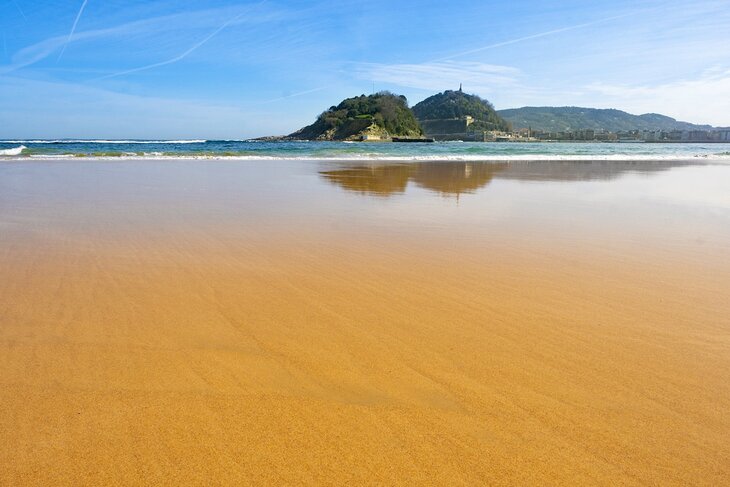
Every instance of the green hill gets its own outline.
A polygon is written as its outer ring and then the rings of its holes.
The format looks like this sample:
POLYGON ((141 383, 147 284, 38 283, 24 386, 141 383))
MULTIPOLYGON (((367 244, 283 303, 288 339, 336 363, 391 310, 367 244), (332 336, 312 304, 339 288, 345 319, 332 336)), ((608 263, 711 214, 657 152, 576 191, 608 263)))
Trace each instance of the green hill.
POLYGON ((460 119, 466 116, 474 117, 474 121, 470 126, 471 130, 489 130, 510 131, 511 127, 508 121, 499 115, 490 103, 476 95, 469 95, 460 90, 456 91, 449 90, 429 97, 414 106, 413 112, 418 120, 460 119))
POLYGON ((600 109, 576 107, 524 107, 515 109, 500 110, 498 113, 516 128, 528 128, 549 132, 556 132, 589 129, 615 132, 635 130, 661 130, 665 131, 680 130, 707 130, 713 128, 708 125, 699 125, 678 121, 673 118, 658 114, 633 115, 623 111, 614 109, 600 109))
POLYGON ((366 135, 383 138, 394 137, 419 137, 423 134, 418 122, 409 108, 405 97, 386 92, 381 92, 370 96, 363 95, 346 99, 339 104, 320 114, 315 122, 287 136, 288 139, 307 140, 357 140, 366 135))

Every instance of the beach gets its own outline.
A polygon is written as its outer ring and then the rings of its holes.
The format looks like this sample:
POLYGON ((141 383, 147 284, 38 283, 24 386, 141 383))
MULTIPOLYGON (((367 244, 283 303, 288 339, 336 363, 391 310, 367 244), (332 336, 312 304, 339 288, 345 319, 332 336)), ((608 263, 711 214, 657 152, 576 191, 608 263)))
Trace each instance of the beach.
POLYGON ((511 160, 324 160, 308 155, 308 159, 32 159, 0 161, 0 449, 0 485, 315 485, 722 485, 730 475, 730 163, 712 158, 596 160, 511 160))

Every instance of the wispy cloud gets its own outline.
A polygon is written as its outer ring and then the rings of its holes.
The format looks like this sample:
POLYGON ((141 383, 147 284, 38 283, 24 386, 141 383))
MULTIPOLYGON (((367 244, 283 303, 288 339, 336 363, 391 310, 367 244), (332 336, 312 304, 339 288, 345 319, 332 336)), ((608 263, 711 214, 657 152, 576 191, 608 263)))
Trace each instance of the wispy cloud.
MULTIPOLYGON (((234 25, 256 21, 265 22, 276 18, 276 12, 270 12, 265 16, 254 18, 246 18, 241 14, 231 16, 235 11, 229 7, 225 7, 172 14, 138 20, 106 28, 75 32, 71 40, 66 35, 51 37, 26 47, 16 52, 12 59, 12 64, 0 66, 0 74, 7 74, 33 65, 45 59, 70 42, 76 43, 80 42, 112 38, 127 39, 137 36, 150 35, 160 35, 165 32, 172 32, 176 34, 192 29, 215 28, 213 35, 218 34, 221 29, 221 18, 229 19, 223 28, 234 25)), ((254 5, 248 11, 263 4, 263 2, 254 5)), ((203 39, 204 43, 211 39, 203 39)), ((194 50, 201 46, 193 46, 194 50)))
POLYGON ((326 85, 328 86, 323 86, 293 93, 270 99, 254 103, 253 105, 259 105, 273 103, 279 101, 285 100, 317 92, 322 91, 331 87, 333 85, 326 85))
MULTIPOLYGON (((121 37, 128 36, 136 32, 148 30, 154 28, 158 29, 175 28, 183 21, 188 18, 190 14, 177 14, 131 22, 112 27, 87 31, 76 34, 72 40, 76 42, 117 36, 121 37)), ((68 36, 55 36, 36 43, 19 50, 13 57, 12 64, 0 67, 0 74, 7 74, 40 62, 69 42, 68 36)))
POLYGON ((656 85, 623 85, 598 82, 587 85, 584 90, 586 94, 586 102, 591 101, 599 107, 617 107, 635 113, 659 112, 683 120, 699 123, 705 123, 721 126, 730 126, 730 70, 725 67, 716 67, 706 71, 695 79, 684 79, 656 85))
POLYGON ((255 8, 259 7, 265 4, 269 0, 264 0, 251 6, 247 9, 225 22, 204 38, 180 54, 172 58, 159 62, 110 74, 97 78, 91 81, 97 81, 112 78, 147 70, 179 62, 198 49, 222 31, 227 27, 240 19, 245 15, 249 13, 255 8))
POLYGON ((480 52, 519 43, 540 38, 546 37, 573 30, 580 29, 628 17, 638 15, 637 11, 623 14, 607 17, 592 21, 573 25, 547 31, 517 38, 499 42, 467 50, 436 59, 430 62, 439 62, 480 52))
POLYGON ((64 53, 68 44, 72 39, 79 21, 88 2, 88 0, 83 0, 82 4, 76 16, 70 32, 66 41, 63 45, 60 53, 57 60, 60 60, 64 53))
POLYGON ((520 70, 513 67, 474 62, 466 62, 447 61, 416 64, 386 64, 364 63, 358 65, 356 71, 359 78, 372 81, 417 89, 441 91, 446 87, 457 88, 462 82, 469 91, 484 92, 490 92, 496 88, 516 83, 521 74, 520 70))

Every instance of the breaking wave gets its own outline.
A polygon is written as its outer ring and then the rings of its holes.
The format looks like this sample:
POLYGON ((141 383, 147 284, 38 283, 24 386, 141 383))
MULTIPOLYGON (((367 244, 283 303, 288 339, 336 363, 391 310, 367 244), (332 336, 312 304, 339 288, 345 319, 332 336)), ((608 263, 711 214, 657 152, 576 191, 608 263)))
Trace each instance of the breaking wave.
POLYGON ((278 155, 261 155, 222 153, 177 153, 146 152, 142 153, 103 153, 81 154, 56 154, 52 155, 32 154, 27 157, 35 159, 77 158, 96 159, 178 160, 252 160, 272 161, 279 160, 310 161, 359 161, 386 162, 451 161, 474 162, 510 162, 514 161, 535 162, 558 162, 562 161, 571 162, 597 161, 614 162, 663 162, 701 160, 723 162, 730 162, 730 155, 629 155, 625 154, 603 155, 554 155, 538 154, 506 155, 423 155, 401 156, 376 154, 322 155, 291 156, 286 154, 278 155))
POLYGON ((116 140, 94 139, 89 140, 81 139, 29 139, 27 140, 11 140, 3 141, 1 142, 13 143, 48 144, 200 144, 208 142, 207 140, 203 139, 181 140, 116 140))
POLYGON ((0 140, 0 156, 39 159, 43 158, 138 159, 166 159, 275 160, 280 159, 310 161, 324 160, 361 161, 626 161, 658 161, 709 160, 730 163, 730 144, 619 144, 597 143, 445 143, 423 144, 375 143, 248 141, 189 139, 162 140, 48 139, 28 139, 24 140, 0 140))
POLYGON ((19 145, 21 146, 9 149, 0 149, 0 156, 17 156, 21 155, 24 150, 28 148, 23 145, 19 145))

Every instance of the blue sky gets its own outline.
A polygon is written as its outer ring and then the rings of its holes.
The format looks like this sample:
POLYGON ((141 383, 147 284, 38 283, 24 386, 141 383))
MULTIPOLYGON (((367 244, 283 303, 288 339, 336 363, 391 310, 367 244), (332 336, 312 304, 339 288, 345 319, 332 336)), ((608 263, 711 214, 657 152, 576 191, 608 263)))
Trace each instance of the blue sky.
POLYGON ((636 113, 658 112, 696 123, 730 126, 730 0, 538 1, 383 1, 351 2, 347 1, 115 0, 0 0, 0 138, 104 137, 123 138, 238 138, 287 133, 313 121, 317 114, 346 97, 386 89, 408 96, 411 105, 434 93, 464 85, 464 90, 488 98, 498 108, 538 105, 613 107, 636 113))

